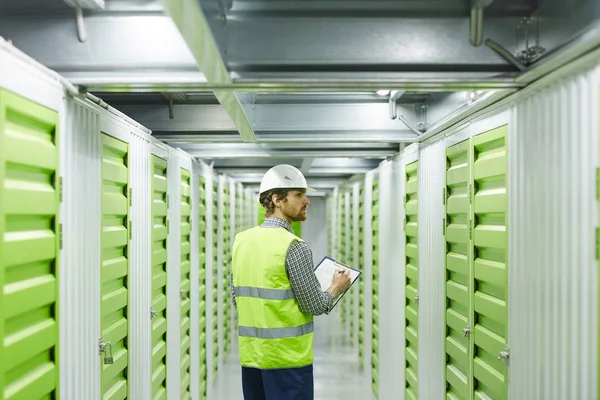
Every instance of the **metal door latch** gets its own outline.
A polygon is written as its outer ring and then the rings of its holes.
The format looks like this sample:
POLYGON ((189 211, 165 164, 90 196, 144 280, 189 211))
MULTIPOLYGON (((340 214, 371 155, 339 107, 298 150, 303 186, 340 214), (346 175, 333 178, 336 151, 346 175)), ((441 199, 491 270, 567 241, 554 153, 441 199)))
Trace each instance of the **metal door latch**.
POLYGON ((471 327, 469 323, 464 330, 463 328, 464 337, 469 338, 471 337, 471 327))
POLYGON ((499 351, 498 360, 502 360, 507 364, 508 364, 510 355, 510 352, 508 346, 505 346, 504 350, 500 352, 499 351))
POLYGON ((183 299, 189 299, 189 293, 188 291, 184 289, 180 289, 180 298, 183 299))
POLYGON ((99 355, 102 355, 104 352, 104 364, 113 364, 112 346, 111 342, 104 342, 102 336, 99 340, 99 355))
POLYGON ((157 317, 159 315, 158 312, 155 311, 153 307, 151 307, 150 313, 151 317, 151 321, 154 317, 157 317))

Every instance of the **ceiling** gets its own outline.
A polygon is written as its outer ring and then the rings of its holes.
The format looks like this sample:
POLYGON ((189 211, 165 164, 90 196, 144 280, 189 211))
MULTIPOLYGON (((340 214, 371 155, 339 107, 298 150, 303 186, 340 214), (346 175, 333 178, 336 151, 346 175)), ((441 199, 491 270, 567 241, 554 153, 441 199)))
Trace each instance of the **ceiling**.
MULTIPOLYGON (((34 0, 3 0, 0 4, 0 36, 12 41, 17 47, 152 130, 154 136, 211 164, 218 170, 256 188, 266 169, 281 162, 302 168, 312 186, 326 192, 356 174, 365 173, 409 144, 418 141, 450 121, 463 118, 524 86, 568 60, 564 54, 575 57, 568 48, 584 38, 589 47, 599 45, 600 2, 596 0, 258 0, 34 0), (73 4, 84 6, 79 22, 73 4)), ((579 45, 580 53, 589 48, 579 45)))

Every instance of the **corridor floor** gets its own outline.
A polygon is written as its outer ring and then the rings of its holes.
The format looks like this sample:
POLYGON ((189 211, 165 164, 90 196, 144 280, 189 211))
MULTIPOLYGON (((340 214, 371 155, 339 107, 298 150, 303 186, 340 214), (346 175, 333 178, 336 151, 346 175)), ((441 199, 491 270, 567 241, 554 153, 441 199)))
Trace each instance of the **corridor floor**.
MULTIPOLYGON (((339 314, 334 312, 329 316, 315 317, 314 354, 314 374, 315 400, 368 400, 372 399, 370 380, 361 370, 358 361, 357 348, 349 345, 348 333, 342 330, 339 314)), ((241 385, 241 369, 239 365, 238 351, 235 341, 226 363, 216 382, 215 400, 243 400, 241 385)))

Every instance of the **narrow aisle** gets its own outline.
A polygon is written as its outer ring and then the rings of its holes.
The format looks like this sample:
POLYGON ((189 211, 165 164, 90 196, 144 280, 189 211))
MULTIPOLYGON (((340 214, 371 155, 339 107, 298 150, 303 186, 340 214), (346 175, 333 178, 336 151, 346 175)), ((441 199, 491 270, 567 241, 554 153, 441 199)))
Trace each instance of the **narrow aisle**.
MULTIPOLYGON (((342 331, 340 313, 334 313, 329 316, 315 317, 314 358, 314 372, 315 400, 367 400, 372 398, 370 382, 365 373, 360 370, 357 354, 357 349, 349 345, 349 333, 342 331)), ((232 350, 216 384, 215 400, 242 400, 241 379, 241 369, 239 362, 236 338, 234 338, 232 350)))

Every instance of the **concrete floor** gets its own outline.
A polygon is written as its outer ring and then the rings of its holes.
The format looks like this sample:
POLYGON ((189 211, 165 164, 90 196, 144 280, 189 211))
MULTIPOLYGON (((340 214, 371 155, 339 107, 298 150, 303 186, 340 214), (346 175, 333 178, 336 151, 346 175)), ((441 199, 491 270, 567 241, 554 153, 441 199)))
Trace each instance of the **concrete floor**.
MULTIPOLYGON (((366 375, 360 368, 356 348, 349 345, 348 334, 342 330, 339 314, 334 312, 329 316, 322 316, 315 318, 314 355, 314 376, 315 400, 368 400, 374 398, 371 391, 370 381, 366 375)), ((241 385, 241 369, 238 356, 236 338, 229 356, 215 384, 215 395, 214 400, 243 400, 241 385)))

